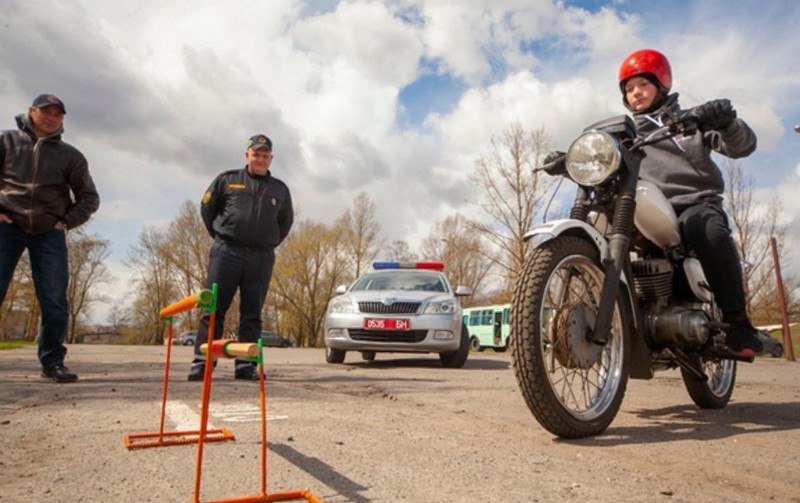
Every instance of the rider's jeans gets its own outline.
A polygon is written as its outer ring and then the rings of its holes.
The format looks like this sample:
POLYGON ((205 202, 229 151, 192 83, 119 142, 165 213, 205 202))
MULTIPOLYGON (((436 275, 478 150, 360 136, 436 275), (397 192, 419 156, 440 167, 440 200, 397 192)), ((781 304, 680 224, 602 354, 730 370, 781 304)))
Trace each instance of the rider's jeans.
POLYGON ((67 296, 68 278, 68 258, 65 231, 54 229, 41 234, 29 234, 17 225, 0 222, 0 304, 2 304, 22 253, 27 247, 36 294, 40 305, 42 322, 39 337, 38 355, 43 368, 63 363, 67 350, 63 343, 68 323, 69 315, 67 296))

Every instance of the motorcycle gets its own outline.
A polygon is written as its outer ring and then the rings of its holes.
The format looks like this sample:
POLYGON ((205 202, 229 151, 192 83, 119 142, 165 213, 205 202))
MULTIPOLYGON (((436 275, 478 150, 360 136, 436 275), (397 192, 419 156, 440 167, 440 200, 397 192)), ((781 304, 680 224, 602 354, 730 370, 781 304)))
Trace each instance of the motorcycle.
POLYGON ((655 142, 697 132, 697 119, 690 115, 675 119, 644 137, 637 137, 633 120, 628 116, 613 117, 587 127, 562 156, 540 167, 548 174, 569 178, 579 187, 568 217, 535 226, 526 236, 530 249, 516 283, 512 299, 510 348, 515 375, 528 408, 543 427, 559 437, 572 439, 602 434, 619 411, 629 379, 652 379, 656 371, 679 368, 687 393, 699 408, 720 409, 728 404, 735 385, 737 360, 752 362, 754 358, 733 354, 724 344, 726 328, 699 261, 682 247, 676 213, 656 184, 638 178, 644 147, 655 142))

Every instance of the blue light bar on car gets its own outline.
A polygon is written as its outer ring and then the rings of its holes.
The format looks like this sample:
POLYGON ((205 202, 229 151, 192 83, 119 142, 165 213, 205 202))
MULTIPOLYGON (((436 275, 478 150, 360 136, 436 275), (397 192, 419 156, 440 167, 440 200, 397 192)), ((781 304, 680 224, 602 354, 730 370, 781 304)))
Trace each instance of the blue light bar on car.
POLYGON ((383 261, 378 261, 372 263, 373 269, 377 270, 388 269, 426 269, 442 271, 444 268, 444 263, 440 262, 420 261, 422 262, 405 262, 383 261))

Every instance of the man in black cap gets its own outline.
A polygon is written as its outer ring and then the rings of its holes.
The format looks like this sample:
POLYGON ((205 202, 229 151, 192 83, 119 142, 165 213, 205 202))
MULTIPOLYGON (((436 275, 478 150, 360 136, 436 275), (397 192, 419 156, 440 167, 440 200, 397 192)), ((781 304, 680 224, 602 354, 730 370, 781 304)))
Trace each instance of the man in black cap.
MULTIPOLYGON (((286 184, 271 175, 269 171, 273 156, 271 139, 259 133, 248 140, 245 155, 247 164, 244 168, 227 171, 218 175, 204 194, 201 205, 201 214, 205 225, 214 242, 211 248, 206 281, 208 285, 217 284, 216 322, 214 328, 214 338, 219 339, 222 333, 225 315, 238 288, 240 295, 240 310, 238 337, 239 342, 257 342, 262 328, 261 311, 269 288, 274 262, 274 250, 287 236, 293 223, 293 210, 290 192, 286 184)), ((206 358, 200 351, 200 346, 207 341, 210 314, 203 313, 195 345, 195 354, 188 381, 203 380, 206 358)), ((258 380, 256 366, 248 360, 236 359, 235 379, 258 380)))
POLYGON ((18 262, 23 252, 27 248, 37 298, 41 307, 41 326, 38 355, 42 368, 42 376, 58 382, 74 382, 79 378, 63 364, 67 351, 63 343, 69 319, 67 292, 69 278, 68 271, 68 258, 65 231, 85 223, 99 207, 99 197, 83 154, 72 146, 62 141, 63 122, 66 111, 63 102, 53 94, 43 94, 36 97, 27 112, 16 116, 18 129, 0 132, 0 305, 4 299, 18 262))

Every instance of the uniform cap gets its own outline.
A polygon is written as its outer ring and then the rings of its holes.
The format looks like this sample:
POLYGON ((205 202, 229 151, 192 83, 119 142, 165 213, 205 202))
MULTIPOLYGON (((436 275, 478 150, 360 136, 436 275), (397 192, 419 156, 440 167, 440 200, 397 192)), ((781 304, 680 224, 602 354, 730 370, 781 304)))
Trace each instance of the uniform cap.
POLYGON ((262 134, 258 134, 253 136, 248 140, 247 144, 247 148, 255 150, 265 148, 271 151, 272 149, 272 143, 270 139, 266 136, 262 134))

